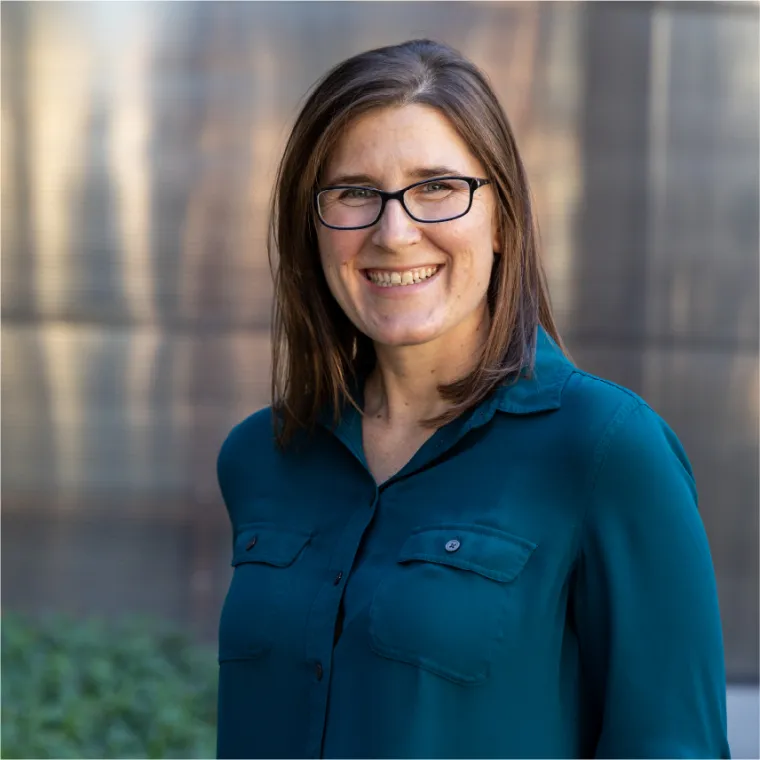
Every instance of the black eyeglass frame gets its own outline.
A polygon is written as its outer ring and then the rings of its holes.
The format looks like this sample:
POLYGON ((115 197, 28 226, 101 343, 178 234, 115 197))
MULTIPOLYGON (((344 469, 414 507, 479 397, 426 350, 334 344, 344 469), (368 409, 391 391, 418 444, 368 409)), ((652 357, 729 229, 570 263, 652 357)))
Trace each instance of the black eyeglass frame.
POLYGON ((398 200, 409 217, 417 223, 434 224, 455 220, 464 216, 471 210, 475 191, 485 185, 491 184, 491 180, 479 178, 460 176, 444 176, 419 181, 394 192, 383 191, 370 186, 348 185, 337 185, 324 187, 316 191, 313 197, 315 210, 320 221, 324 226, 332 229, 349 231, 364 229, 374 226, 380 219, 389 200, 398 200), (416 187, 429 183, 438 181, 442 182, 448 180, 462 180, 468 183, 470 190, 469 202, 466 210, 459 214, 443 219, 427 220, 416 218, 406 205, 403 197, 406 192, 416 187), (319 204, 319 197, 321 193, 333 190, 353 189, 368 190, 380 197, 381 203, 377 216, 371 223, 352 227, 341 227, 328 224, 321 215, 319 204))

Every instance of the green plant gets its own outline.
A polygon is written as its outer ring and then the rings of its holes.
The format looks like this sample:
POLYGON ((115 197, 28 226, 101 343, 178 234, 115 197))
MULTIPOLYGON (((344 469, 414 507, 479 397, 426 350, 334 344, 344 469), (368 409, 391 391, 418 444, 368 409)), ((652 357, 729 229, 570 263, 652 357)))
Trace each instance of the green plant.
POLYGON ((198 647, 177 630, 155 622, 135 619, 114 625, 95 620, 76 621, 58 616, 36 621, 6 612, 2 616, 2 729, 0 755, 4 758, 193 758, 215 757, 217 667, 215 655, 211 650, 198 647))

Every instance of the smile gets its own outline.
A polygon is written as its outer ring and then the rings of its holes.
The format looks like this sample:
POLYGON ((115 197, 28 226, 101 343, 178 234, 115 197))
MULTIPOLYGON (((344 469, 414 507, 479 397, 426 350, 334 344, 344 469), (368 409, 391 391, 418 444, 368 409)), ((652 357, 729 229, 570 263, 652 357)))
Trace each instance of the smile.
POLYGON ((374 284, 383 287, 388 287, 407 286, 422 282, 434 276, 441 269, 441 265, 432 266, 405 270, 374 270, 372 269, 364 270, 364 276, 374 284))

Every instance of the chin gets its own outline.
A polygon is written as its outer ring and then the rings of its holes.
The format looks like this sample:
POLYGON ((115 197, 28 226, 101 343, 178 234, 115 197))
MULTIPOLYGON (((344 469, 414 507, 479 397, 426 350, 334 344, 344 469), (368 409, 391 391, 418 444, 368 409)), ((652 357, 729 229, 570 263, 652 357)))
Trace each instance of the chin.
POLYGON ((440 334, 438 330, 429 328, 409 329, 408 328, 391 331, 381 330, 376 331, 370 336, 375 343, 385 346, 392 347, 401 347, 426 344, 436 339, 440 334))

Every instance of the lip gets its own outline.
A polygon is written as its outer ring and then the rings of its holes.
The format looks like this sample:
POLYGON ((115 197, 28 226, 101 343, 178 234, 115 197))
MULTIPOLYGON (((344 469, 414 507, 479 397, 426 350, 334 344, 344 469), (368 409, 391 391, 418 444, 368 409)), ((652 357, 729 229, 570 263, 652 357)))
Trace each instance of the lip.
POLYGON ((372 293, 383 297, 392 298, 398 298, 418 293, 436 281, 445 268, 446 264, 429 264, 428 266, 437 266, 438 270, 434 275, 420 282, 409 285, 388 287, 377 285, 368 278, 365 273, 367 271, 386 271, 390 272, 399 271, 409 271, 409 269, 417 269, 426 267, 410 267, 404 270, 367 267, 361 269, 361 278, 372 293))

